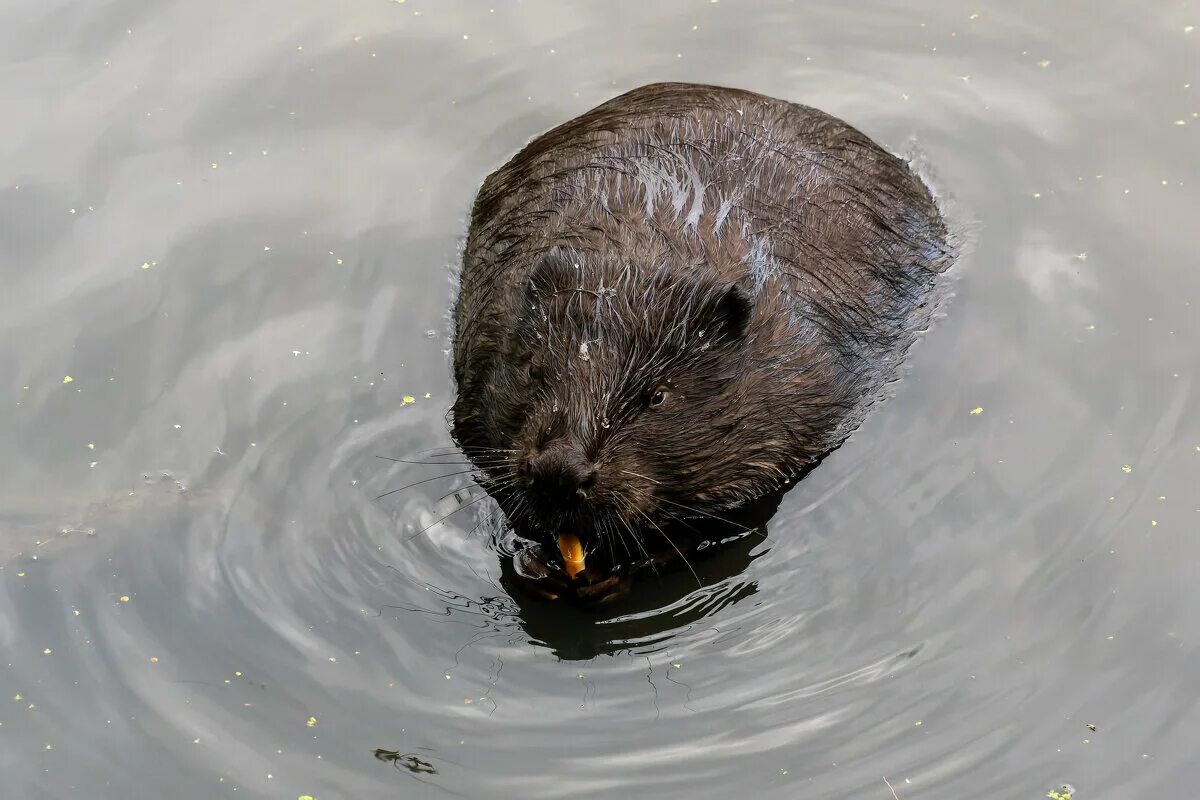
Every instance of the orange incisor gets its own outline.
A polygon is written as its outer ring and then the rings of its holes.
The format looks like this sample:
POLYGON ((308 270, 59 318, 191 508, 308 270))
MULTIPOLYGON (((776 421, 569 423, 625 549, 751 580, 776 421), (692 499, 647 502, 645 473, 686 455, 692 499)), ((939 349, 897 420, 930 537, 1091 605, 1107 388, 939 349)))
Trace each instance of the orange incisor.
POLYGON ((569 576, 573 578, 585 568, 585 558, 582 545, 578 537, 572 534, 559 534, 558 541, 560 551, 563 557, 565 570, 569 576))

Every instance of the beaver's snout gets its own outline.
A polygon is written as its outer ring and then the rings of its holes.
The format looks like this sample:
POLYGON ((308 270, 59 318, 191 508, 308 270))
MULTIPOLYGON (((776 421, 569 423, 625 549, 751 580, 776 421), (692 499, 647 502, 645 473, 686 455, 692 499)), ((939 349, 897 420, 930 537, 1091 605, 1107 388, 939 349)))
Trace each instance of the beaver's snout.
POLYGON ((595 484, 597 472, 595 465, 589 462, 581 451, 564 442, 555 442, 529 456, 526 466, 530 493, 548 510, 569 510, 587 501, 591 490, 595 484))

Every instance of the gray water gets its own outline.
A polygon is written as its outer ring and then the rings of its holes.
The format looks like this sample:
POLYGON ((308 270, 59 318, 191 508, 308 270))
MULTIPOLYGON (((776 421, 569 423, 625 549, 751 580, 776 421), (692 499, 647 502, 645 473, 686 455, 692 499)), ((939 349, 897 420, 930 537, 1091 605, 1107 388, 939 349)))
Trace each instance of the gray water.
POLYGON ((1176 2, 523 2, 257 0, 236 2, 9 0, 0 14, 0 387, 0 797, 15 798, 763 797, 892 799, 953 798, 1038 798, 1067 781, 1081 800, 1192 796, 1200 779, 1200 538, 1199 274, 1195 243, 1200 171, 1200 6, 1176 2), (479 533, 466 475, 451 475, 375 501, 384 491, 446 472, 384 461, 447 445, 449 273, 479 181, 532 136, 628 88, 663 78, 731 84, 822 107, 899 152, 918 154, 971 247, 956 272, 954 300, 911 357, 908 374, 850 442, 786 496, 764 539, 736 542, 685 572, 648 580, 617 616, 510 599, 492 539, 479 533))

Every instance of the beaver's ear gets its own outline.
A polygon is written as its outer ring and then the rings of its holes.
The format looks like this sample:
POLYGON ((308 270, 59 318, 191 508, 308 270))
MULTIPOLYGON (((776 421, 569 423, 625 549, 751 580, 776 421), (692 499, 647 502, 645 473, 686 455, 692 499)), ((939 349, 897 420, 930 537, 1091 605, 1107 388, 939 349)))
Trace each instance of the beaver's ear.
POLYGON ((578 253, 562 247, 555 247, 537 257, 529 272, 526 287, 527 293, 532 299, 559 291, 580 288, 583 283, 583 263, 578 253))
POLYGON ((732 284, 719 290, 715 301, 710 308, 711 320, 717 330, 727 338, 738 339, 745 335, 754 307, 754 300, 747 291, 737 284, 732 284))

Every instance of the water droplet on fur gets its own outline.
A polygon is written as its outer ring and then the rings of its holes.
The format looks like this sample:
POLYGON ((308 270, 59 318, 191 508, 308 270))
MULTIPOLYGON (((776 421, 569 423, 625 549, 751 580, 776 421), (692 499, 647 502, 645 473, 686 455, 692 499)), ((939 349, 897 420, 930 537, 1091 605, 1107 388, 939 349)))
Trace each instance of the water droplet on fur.
POLYGON ((601 421, 601 427, 605 429, 610 429, 610 421, 607 417, 603 417, 601 421))
POLYGON ((698 337, 703 339, 706 334, 706 331, 702 329, 698 333, 698 337))

